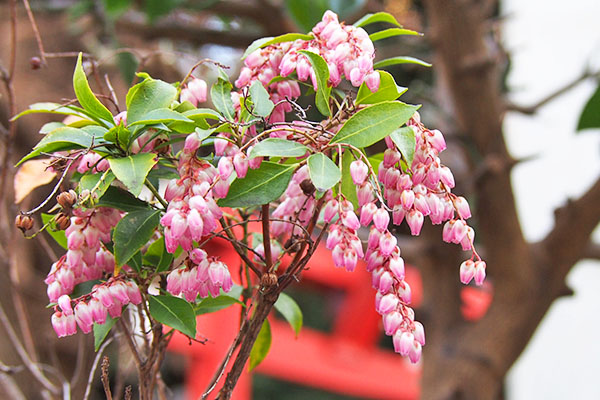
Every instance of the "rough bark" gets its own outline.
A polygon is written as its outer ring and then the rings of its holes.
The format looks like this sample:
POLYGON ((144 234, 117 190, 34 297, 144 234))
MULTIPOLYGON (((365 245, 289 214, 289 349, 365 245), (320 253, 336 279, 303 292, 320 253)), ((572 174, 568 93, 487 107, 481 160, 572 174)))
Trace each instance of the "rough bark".
POLYGON ((446 290, 434 290, 429 280, 441 280, 440 271, 448 271, 446 265, 455 261, 432 254, 436 268, 435 277, 424 268, 425 297, 430 305, 428 318, 436 325, 429 326, 429 344, 425 353, 422 397, 426 399, 502 399, 502 385, 507 371, 520 355, 549 307, 556 298, 568 292, 563 280, 571 267, 585 255, 589 242, 589 236, 600 220, 600 180, 580 199, 571 202, 557 213, 555 227, 541 243, 530 244, 525 241, 518 220, 510 178, 511 167, 514 163, 508 152, 502 135, 503 97, 500 88, 501 78, 485 40, 486 14, 490 4, 463 0, 426 0, 425 5, 430 27, 428 34, 435 48, 437 79, 448 89, 449 99, 458 124, 458 129, 477 151, 470 161, 473 169, 486 171, 479 177, 474 194, 478 205, 476 220, 478 237, 485 246, 489 277, 494 286, 494 300, 486 316, 476 323, 465 323, 451 307, 456 307, 456 300, 447 296, 457 294, 446 290))

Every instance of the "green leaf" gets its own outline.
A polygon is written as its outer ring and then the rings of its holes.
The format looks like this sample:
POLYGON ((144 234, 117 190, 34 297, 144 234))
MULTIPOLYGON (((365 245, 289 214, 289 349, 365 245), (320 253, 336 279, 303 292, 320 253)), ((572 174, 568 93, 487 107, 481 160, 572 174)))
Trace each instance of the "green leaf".
POLYGON ((23 116, 30 114, 41 113, 45 113, 63 115, 71 115, 76 116, 87 119, 87 116, 78 110, 78 107, 70 106, 64 106, 60 104, 56 103, 46 102, 42 102, 36 103, 30 105, 28 110, 23 111, 10 119, 12 121, 16 120, 23 116))
POLYGON ((114 252, 116 265, 120 267, 127 263, 131 257, 141 249, 151 238, 160 220, 160 211, 156 210, 148 209, 144 210, 134 211, 127 214, 116 226, 113 232, 114 252))
POLYGON ((157 162, 157 158, 155 154, 151 153, 140 153, 130 156, 119 158, 109 157, 108 159, 111 169, 115 175, 129 190, 136 197, 140 195, 143 186, 148 173, 157 162))
POLYGON ((262 84, 259 80, 255 80, 250 87, 249 92, 252 102, 254 106, 253 114, 262 117, 266 117, 270 115, 274 108, 274 103, 270 100, 270 96, 262 84))
POLYGON ((232 87, 231 83, 223 79, 219 79, 211 88, 211 98, 214 105, 217 110, 229 121, 233 121, 235 118, 235 112, 232 101, 231 96, 232 87))
POLYGON ((307 161, 311 180, 315 187, 320 191, 325 191, 332 187, 340 181, 341 175, 339 168, 332 160, 322 153, 317 153, 310 156, 307 161))
POLYGON ((128 260, 127 265, 130 267, 136 272, 139 274, 142 270, 143 260, 141 251, 138 251, 128 260))
POLYGON ((391 37, 402 35, 421 35, 420 33, 412 30, 407 29, 395 28, 392 28, 373 33, 368 36, 373 42, 391 37))
POLYGON ((61 122, 50 122, 43 125, 39 132, 41 134, 47 134, 56 129, 59 128, 68 126, 61 122))
POLYGON ((299 39, 306 40, 310 40, 314 39, 314 36, 308 34, 292 33, 288 33, 275 37, 269 37, 261 38, 256 40, 247 48, 242 57, 242 61, 249 55, 255 51, 261 48, 271 45, 279 43, 294 41, 299 39))
POLYGON ((226 293, 221 290, 221 294, 214 298, 212 297, 208 297, 204 299, 194 307, 196 315, 200 315, 215 312, 227 308, 232 305, 237 304, 244 306, 242 302, 238 300, 240 298, 243 288, 242 286, 238 285, 234 285, 230 292, 226 293))
POLYGON ((288 322, 294 331, 297 337, 302 327, 303 323, 303 315, 301 310, 297 303, 288 295, 284 293, 280 293, 279 297, 275 303, 274 307, 288 322))
POLYGON ((392 75, 385 71, 378 71, 380 76, 380 85, 378 90, 374 93, 368 88, 365 82, 362 83, 359 89, 356 100, 356 104, 374 104, 386 101, 391 101, 395 100, 403 94, 408 88, 398 86, 395 81, 392 75))
POLYGON ((249 159, 262 156, 277 157, 299 157, 304 156, 309 149, 305 146, 296 142, 278 138, 267 138, 254 146, 249 155, 249 159))
POLYGON ((195 338, 196 332, 196 320, 193 308, 188 302, 180 298, 166 295, 149 296, 149 309, 151 316, 159 322, 179 331, 191 338, 195 338))
POLYGON ((134 197, 132 194, 127 191, 121 189, 114 186, 109 186, 104 194, 95 205, 99 207, 109 207, 118 209, 127 212, 131 212, 141 210, 148 210, 150 209, 147 203, 134 197))
POLYGON ((113 127, 106 132, 103 137, 108 142, 114 143, 123 148, 126 148, 133 133, 123 125, 120 124, 114 127, 113 127))
POLYGON ((600 85, 595 93, 591 97, 586 104, 580 117, 578 122, 577 131, 593 128, 600 128, 600 85))
POLYGON ((378 176, 379 168, 379 167, 384 158, 384 154, 385 153, 382 152, 378 153, 368 157, 369 164, 371 165, 376 176, 377 174, 378 176))
POLYGON ((129 126, 138 125, 150 125, 160 123, 168 123, 177 121, 180 122, 194 122, 180 113, 167 108, 159 108, 150 111, 146 114, 140 117, 140 119, 132 123, 129 123, 129 126))
POLYGON ((234 180, 231 185, 228 194, 226 198, 219 200, 218 204, 222 207, 240 208, 267 204, 279 198, 285 190, 297 165, 283 165, 271 162, 263 161, 260 167, 255 170, 250 169, 245 178, 234 180))
POLYGON ((94 191, 94 192, 98 198, 102 197, 115 178, 114 174, 109 170, 108 170, 103 173, 91 174, 89 173, 82 176, 80 180, 78 188, 80 193, 85 190, 94 191))
POLYGON ((127 120, 128 126, 140 121, 149 113, 157 109, 168 108, 177 97, 177 89, 172 85, 160 80, 156 80, 151 78, 148 78, 129 89, 126 97, 127 113, 127 120))
POLYGON ((150 23, 152 23, 159 17, 169 14, 173 10, 183 3, 184 0, 145 0, 145 11, 147 16, 150 23))
POLYGON ((313 52, 305 50, 300 50, 297 52, 306 56, 309 60, 315 72, 317 81, 316 98, 316 105, 318 110, 325 116, 330 116, 331 114, 329 103, 329 99, 331 91, 331 87, 328 85, 329 75, 329 71, 327 63, 321 56, 313 52))
POLYGON ((173 254, 167 252, 165 245, 164 237, 161 237, 150 245, 143 258, 143 263, 147 265, 151 265, 156 267, 156 273, 162 272, 168 270, 174 258, 173 254))
MULTIPOLYGON (((64 231, 54 229, 54 224, 51 223, 45 231, 64 249, 68 249, 67 240, 66 236, 64 231)), ((50 222, 54 217, 53 215, 42 213, 41 215, 42 221, 44 225, 50 222)))
POLYGON ((112 125, 114 124, 112 113, 96 98, 90 87, 85 73, 82 66, 82 53, 79 53, 73 77, 73 86, 77 98, 82 107, 91 115, 101 120, 108 122, 112 125))
POLYGON ((361 18, 353 24, 356 27, 362 27, 373 23, 382 22, 386 22, 397 26, 402 28, 402 25, 390 14, 386 12, 378 12, 371 14, 372 13, 367 14, 361 18))
POLYGON ((111 19, 115 19, 122 15, 131 5, 131 0, 103 0, 104 8, 105 12, 111 19))
POLYGON ((269 352, 272 340, 271 330, 269 322, 265 319, 250 353, 248 370, 251 371, 262 362, 269 352))
POLYGON ((390 135, 390 137, 406 161, 408 166, 412 164, 416 147, 416 143, 415 134, 412 128, 408 127, 403 127, 393 131, 390 135))
POLYGON ((433 65, 417 58, 406 56, 397 56, 399 57, 388 58, 374 63, 374 69, 400 64, 415 64, 427 67, 431 67, 433 65))
POLYGON ((348 201, 352 202, 354 209, 358 209, 358 200, 356 190, 356 186, 353 181, 351 177, 350 170, 350 165, 355 159, 350 150, 346 149, 343 153, 342 160, 342 193, 348 201))
POLYGON ((94 323, 93 327, 94 343, 94 348, 96 352, 97 352, 102 344, 105 340, 117 320, 116 318, 114 319, 107 315, 105 323, 100 325, 101 324, 94 323))
POLYGON ((409 105, 398 101, 392 102, 384 102, 376 104, 361 110, 349 118, 338 132, 332 139, 331 143, 343 143, 352 145, 359 148, 363 148, 371 145, 386 137, 392 132, 408 121, 420 106, 409 105))
POLYGON ((32 151, 20 160, 17 164, 18 165, 43 153, 48 153, 79 148, 89 148, 94 142, 94 137, 87 132, 81 129, 66 126, 66 127, 57 128, 48 134, 36 145, 32 151))

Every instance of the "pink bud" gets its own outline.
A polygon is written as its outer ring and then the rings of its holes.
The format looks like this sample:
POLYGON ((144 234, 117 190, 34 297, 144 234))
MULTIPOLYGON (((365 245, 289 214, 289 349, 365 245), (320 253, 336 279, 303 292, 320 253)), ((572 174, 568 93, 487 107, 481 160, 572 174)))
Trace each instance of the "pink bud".
POLYGON ((69 332, 67 324, 67 316, 63 315, 60 311, 56 311, 51 318, 51 322, 54 330, 59 338, 67 336, 73 334, 69 332))
POLYGON ((337 214, 339 209, 338 201, 334 199, 330 199, 326 204, 324 208, 324 220, 326 223, 330 223, 337 214))
POLYGON ((414 204, 415 196, 414 192, 411 190, 403 190, 400 198, 402 207, 406 210, 410 210, 414 204))
POLYGON ((412 344, 409 350, 409 355, 408 353, 409 358, 412 363, 417 363, 420 359, 422 351, 422 347, 420 343, 419 342, 415 340, 412 344))
POLYGON ((472 227, 467 226, 467 233, 461 241, 460 243, 463 250, 466 251, 471 249, 474 241, 475 232, 474 231, 472 227))
POLYGON ((201 79, 195 78, 188 82, 187 86, 190 91, 197 101, 197 103, 201 103, 207 101, 207 85, 205 81, 201 79))
POLYGON ((375 213, 373 217, 373 222, 377 230, 381 232, 386 231, 389 224, 390 219, 389 214, 385 209, 381 208, 375 212, 375 213))
POLYGON ((412 333, 405 331, 398 330, 394 336, 393 340, 394 344, 394 350, 403 356, 407 356, 414 341, 414 337, 412 333))
POLYGON ((249 164, 248 159, 244 153, 240 152, 234 156, 233 161, 233 165, 235 169, 238 178, 242 179, 246 176, 249 166, 249 164))
POLYGON ((462 219, 468 219, 471 217, 471 213, 469 205, 467 201, 464 197, 460 196, 455 199, 454 204, 459 215, 462 219))
POLYGON ((402 258, 398 256, 392 256, 389 261, 389 265, 388 266, 391 272, 393 273, 394 277, 400 281, 403 281, 405 277, 405 264, 403 258, 402 258))
POLYGON ((71 300, 69 296, 65 294, 64 294, 59 297, 57 302, 61 309, 64 315, 71 315, 73 314, 73 310, 71 304, 71 300))
POLYGON ((77 230, 75 230, 70 235, 69 234, 67 239, 68 245, 69 250, 78 250, 83 244, 85 240, 85 238, 82 232, 77 230))
POLYGON ((354 160, 350 165, 350 173, 353 181, 355 185, 359 186, 363 184, 367 177, 369 172, 368 166, 364 162, 360 160, 354 160))
POLYGON ((347 227, 351 229, 356 230, 360 228, 360 223, 356 215, 353 211, 345 211, 341 213, 341 220, 343 224, 347 227))
POLYGON ((474 268, 475 268, 474 278, 476 285, 481 286, 483 283, 485 279, 486 275, 486 263, 483 261, 476 261, 475 264, 474 268))
POLYGON ((420 322, 416 321, 413 323, 414 327, 413 334, 416 341, 420 343, 423 347, 425 344, 425 334, 423 325, 420 322))
POLYGON ((53 281, 48 285, 47 290, 47 294, 50 302, 56 302, 60 297, 63 293, 63 289, 61 285, 58 281, 53 281))
POLYGON ((354 249, 346 249, 343 256, 343 264, 345 268, 348 272, 353 272, 355 269, 357 262, 357 254, 354 249))
POLYGON ((397 310, 392 312, 388 313, 383 316, 383 322, 384 328, 386 335, 390 336, 394 335, 400 326, 403 320, 402 316, 397 310))
POLYGON ((176 240, 182 237, 185 233, 187 229, 187 221, 185 217, 180 214, 182 213, 177 213, 172 217, 171 224, 170 229, 171 227, 171 233, 172 237, 176 240))
POLYGON ((392 287, 392 286, 394 282, 392 275, 388 271, 384 271, 379 277, 378 286, 378 291, 383 294, 388 293, 392 287))
POLYGON ((384 155, 383 164, 385 168, 389 168, 396 164, 401 158, 401 153, 395 150, 389 149, 387 149, 384 153, 384 155))
POLYGON ((373 201, 374 197, 373 191, 373 187, 369 182, 365 182, 365 183, 358 187, 357 188, 356 192, 359 206, 362 206, 373 201))
POLYGON ((234 167, 230 157, 222 157, 219 159, 218 166, 219 174, 223 180, 227 180, 233 171, 234 167))
POLYGON ((230 146, 230 142, 228 140, 217 137, 214 141, 215 154, 218 156, 223 156, 228 146, 230 146))
POLYGON ((475 274, 475 263, 471 260, 466 260, 461 264, 460 269, 460 280, 464 285, 469 284, 469 283, 473 278, 475 274))
POLYGON ((360 218, 360 224, 363 226, 368 226, 371 222, 373 219, 374 214, 375 214, 378 209, 376 205, 375 204, 370 202, 361 207, 360 218))
POLYGON ((377 312, 382 315, 390 312, 394 310, 397 306, 399 301, 398 297, 392 293, 389 293, 383 296, 382 296, 376 308, 377 312))
POLYGON ((392 235, 388 230, 384 235, 382 235, 380 239, 379 246, 380 251, 383 256, 388 256, 393 252, 396 247, 397 241, 396 237, 392 235))
POLYGON ((365 75, 357 66, 350 71, 350 76, 349 76, 351 83, 353 86, 357 87, 361 85, 364 79, 365 75))
POLYGON ((397 287, 397 291, 400 298, 404 303, 409 304, 411 303, 412 295, 411 289, 409 285, 404 281, 401 281, 397 287))
POLYGON ((393 211, 392 215, 393 219, 393 224, 396 225, 400 225, 404 219, 406 212, 402 207, 401 205, 395 205, 393 211))
POLYGON ((446 143, 442 133, 438 130, 432 130, 428 132, 429 140, 431 144, 431 145, 435 150, 439 152, 443 151, 446 147, 446 143))
POLYGON ((370 91, 374 93, 378 91, 380 84, 380 76, 378 72, 377 71, 373 71, 368 74, 367 74, 365 78, 365 82, 370 91))
POLYGON ((87 334, 92 330, 93 322, 92 315, 89 308, 87 304, 83 302, 79 302, 75 307, 74 311, 75 317, 77 324, 83 333, 87 334))
POLYGON ((450 188, 454 188, 455 184, 455 181, 453 175, 451 171, 448 167, 444 166, 441 166, 439 170, 440 174, 440 178, 441 182, 450 188))

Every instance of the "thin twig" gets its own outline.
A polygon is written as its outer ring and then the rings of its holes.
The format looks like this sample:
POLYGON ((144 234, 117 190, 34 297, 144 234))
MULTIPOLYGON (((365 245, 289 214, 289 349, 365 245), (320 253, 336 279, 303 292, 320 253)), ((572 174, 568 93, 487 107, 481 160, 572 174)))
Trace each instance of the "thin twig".
POLYGON ((262 226, 263 240, 263 244, 265 259, 265 265, 266 271, 271 272, 272 265, 271 244, 270 238, 269 215, 269 204, 264 204, 266 205, 262 205, 262 226))
POLYGON ((112 395, 110 387, 109 376, 109 360, 108 356, 104 356, 102 359, 101 368, 101 380, 106 397, 107 400, 112 400, 112 395))
POLYGON ((27 13, 29 21, 32 27, 42 63, 42 65, 47 66, 46 56, 41 36, 36 22, 33 14, 28 0, 22 0, 27 13))

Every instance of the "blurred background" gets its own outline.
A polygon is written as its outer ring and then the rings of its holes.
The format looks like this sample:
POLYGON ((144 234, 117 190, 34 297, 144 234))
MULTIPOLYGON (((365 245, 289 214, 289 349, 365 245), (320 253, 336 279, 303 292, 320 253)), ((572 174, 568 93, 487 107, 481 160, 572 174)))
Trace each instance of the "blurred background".
MULTIPOLYGON (((407 28, 425 33, 419 37, 399 36, 376 42, 377 60, 398 56, 414 56, 433 64, 432 69, 410 63, 387 68, 399 84, 409 88, 402 101, 423 104, 420 117, 428 127, 441 129, 450 147, 441 159, 456 173, 456 192, 468 198, 474 212, 473 222, 488 265, 488 283, 481 288, 460 286, 457 270, 465 255, 441 241, 441 227, 430 227, 416 240, 402 226, 397 231, 404 258, 410 263, 418 318, 424 323, 428 338, 423 361, 414 368, 395 355, 372 310, 373 295, 367 275, 332 272, 328 255, 316 259, 313 269, 290 293, 304 310, 305 328, 296 340, 286 326, 274 331, 272 352, 253 376, 244 378, 236 395, 241 399, 513 399, 600 399, 600 289, 600 234, 596 228, 600 217, 600 30, 596 29, 600 6, 597 1, 518 0, 221 0, 29 0, 44 48, 42 55, 23 2, 17 1, 17 71, 14 81, 17 111, 39 101, 65 101, 73 98, 71 79, 77 51, 83 51, 94 57, 88 66, 98 69, 101 80, 91 83, 100 91, 106 73, 121 102, 137 70, 170 82, 181 80, 198 59, 209 58, 230 67, 227 72, 234 81, 240 69, 239 58, 248 45, 260 37, 308 31, 329 8, 350 24, 368 12, 388 11, 407 28)), ((24 241, 10 227, 2 231, 0 302, 33 359, 48 365, 51 380, 63 375, 74 383, 74 399, 82 397, 94 358, 92 338, 80 335, 57 341, 51 328, 43 279, 60 248, 45 240, 24 241)), ((236 316, 225 311, 199 318, 200 332, 210 340, 204 346, 175 343, 162 371, 170 398, 192 398, 212 374, 221 354, 218 328, 236 316)), ((0 339, 0 397, 11 399, 6 377, 13 378, 27 398, 40 398, 26 370, 11 368, 21 363, 9 339, 0 339)), ((114 344, 105 351, 110 355, 115 397, 129 384, 135 384, 135 372, 126 352, 114 344)), ((50 118, 33 116, 20 120, 11 165, 39 140, 39 127, 50 118)), ((11 187, 6 187, 3 219, 11 223, 17 210, 33 208, 51 189, 40 188, 16 206, 11 187)), ((10 1, 0 1, 0 63, 5 69, 10 58, 10 1)), ((8 127, 7 92, 0 89, 0 122, 8 127)), ((215 69, 201 67, 194 74, 211 82, 217 78, 215 69)), ((103 398, 97 374, 97 391, 91 398, 103 398)), ((367 26, 369 32, 389 26, 367 26)))

